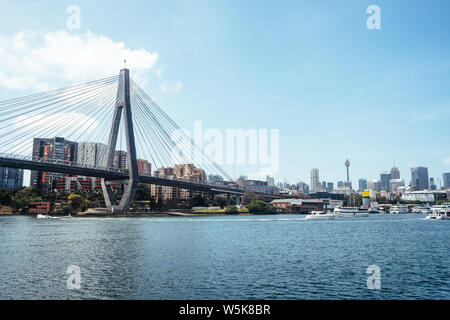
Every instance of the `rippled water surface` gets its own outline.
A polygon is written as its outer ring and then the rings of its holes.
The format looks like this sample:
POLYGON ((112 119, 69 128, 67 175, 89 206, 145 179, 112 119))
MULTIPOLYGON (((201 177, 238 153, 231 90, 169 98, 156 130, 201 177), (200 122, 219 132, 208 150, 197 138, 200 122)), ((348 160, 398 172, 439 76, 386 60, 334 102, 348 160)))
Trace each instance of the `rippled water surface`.
POLYGON ((81 218, 41 219, 20 216, 0 217, 0 299, 418 299, 450 299, 450 221, 427 221, 423 215, 374 215, 368 218, 354 218, 323 221, 305 221, 302 216, 281 215, 273 216, 126 218, 81 218), (69 290, 66 285, 68 265, 78 265, 81 270, 81 290, 69 290), (381 290, 367 290, 368 265, 378 265, 381 270, 381 290))

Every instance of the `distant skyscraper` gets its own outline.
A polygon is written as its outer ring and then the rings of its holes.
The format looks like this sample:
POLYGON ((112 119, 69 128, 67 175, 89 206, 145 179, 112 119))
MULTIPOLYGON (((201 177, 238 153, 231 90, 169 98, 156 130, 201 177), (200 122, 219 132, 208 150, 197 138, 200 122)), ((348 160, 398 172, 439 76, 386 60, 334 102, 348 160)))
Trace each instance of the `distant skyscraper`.
POLYGON ((311 170, 311 180, 310 191, 312 192, 316 192, 320 191, 321 188, 319 180, 319 169, 315 168, 311 170))
POLYGON ((374 190, 372 191, 377 192, 381 191, 381 181, 379 180, 369 180, 367 183, 367 188, 370 190, 374 190))
POLYGON ((417 167, 415 168, 411 168, 411 178, 412 178, 411 182, 411 186, 414 190, 419 191, 429 189, 428 169, 425 167, 417 167))
POLYGON ((444 173, 443 176, 443 180, 444 188, 450 188, 450 173, 444 173))
POLYGON ((298 185, 298 189, 300 193, 305 194, 309 194, 310 189, 308 184, 307 184, 303 182, 299 182, 298 185))
POLYGON ((20 189, 23 185, 23 169, 5 168, 0 167, 0 188, 4 189, 8 189, 15 190, 20 189))
POLYGON ((328 182, 324 181, 322 183, 322 191, 326 191, 327 189, 327 183, 328 182))
POLYGON ((334 188, 334 184, 332 182, 328 182, 327 185, 327 189, 326 189, 328 193, 331 193, 332 192, 334 188))
POLYGON ((383 190, 387 192, 390 192, 390 183, 391 177, 389 173, 387 172, 382 172, 380 175, 381 186, 381 190, 383 190))
POLYGON ((430 189, 432 190, 436 190, 437 188, 436 184, 435 186, 434 178, 432 177, 430 177, 430 189))
POLYGON ((359 187, 358 191, 361 192, 365 191, 366 189, 367 191, 367 179, 362 178, 360 179, 359 180, 359 187))
POLYGON ((393 167, 390 172, 390 179, 400 179, 400 172, 398 168, 397 167, 393 167))
POLYGON ((344 182, 342 181, 338 181, 337 184, 337 188, 343 188, 344 186, 344 182))
POLYGON ((390 182, 390 189, 393 193, 397 192, 400 187, 404 187, 404 180, 402 179, 391 179, 390 182))

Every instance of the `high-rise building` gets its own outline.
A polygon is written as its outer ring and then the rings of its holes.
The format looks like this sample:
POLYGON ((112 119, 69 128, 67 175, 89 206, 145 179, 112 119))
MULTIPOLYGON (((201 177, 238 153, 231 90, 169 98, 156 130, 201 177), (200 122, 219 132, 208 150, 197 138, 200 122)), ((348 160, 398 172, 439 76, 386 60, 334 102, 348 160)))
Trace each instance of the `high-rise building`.
POLYGON ((390 171, 390 179, 400 179, 400 172, 398 168, 397 167, 393 167, 390 171))
POLYGON ((321 188, 319 180, 319 169, 315 168, 311 170, 311 178, 310 191, 312 192, 316 192, 320 191, 321 188))
POLYGON ((337 188, 343 188, 344 186, 344 182, 342 181, 338 181, 337 184, 337 188))
POLYGON ((369 180, 367 183, 367 189, 372 191, 377 192, 381 191, 381 181, 379 180, 369 180))
POLYGON ((428 168, 424 167, 418 167, 414 168, 411 168, 411 176, 412 180, 411 181, 411 186, 414 191, 418 191, 425 190, 429 189, 428 168))
MULTIPOLYGON (((51 139, 41 138, 35 138, 33 141, 32 160, 37 161, 53 161, 57 160, 65 162, 77 162, 77 151, 78 145, 76 142, 68 141, 61 137, 56 137, 51 139)), ((55 188, 56 180, 64 176, 64 174, 39 171, 31 171, 30 180, 30 186, 40 188, 47 191, 53 191, 55 188)))
POLYGON ((430 177, 430 190, 437 190, 437 187, 434 181, 434 178, 432 177, 430 177))
POLYGON ((390 182, 390 188, 391 192, 395 193, 398 192, 398 191, 400 187, 404 187, 404 180, 402 179, 391 179, 390 182))
POLYGON ((113 162, 113 167, 117 169, 123 170, 128 169, 128 153, 125 151, 115 151, 113 162))
POLYGON ((78 145, 77 159, 77 163, 85 166, 100 167, 106 167, 107 150, 107 146, 101 143, 87 142, 79 142, 78 145))
POLYGON ((450 173, 443 173, 443 180, 444 188, 446 188, 446 189, 450 188, 450 173))
POLYGON ((7 168, 0 167, 0 188, 4 189, 8 189, 15 190, 20 189, 23 185, 23 169, 7 168))
POLYGON ((381 186, 381 190, 383 191, 390 192, 390 182, 391 178, 390 173, 386 172, 382 172, 380 175, 381 186))
POLYGON ((323 181, 321 185, 322 189, 321 187, 321 191, 326 191, 327 189, 327 182, 325 181, 323 181))
POLYGON ((151 176, 151 164, 146 160, 141 159, 137 159, 137 163, 138 171, 139 175, 151 176))
POLYGON ((326 191, 329 193, 330 193, 332 192, 334 188, 334 184, 332 182, 328 182, 327 185, 326 191))
POLYGON ((363 192, 363 191, 367 190, 367 179, 361 178, 359 180, 359 186, 358 190, 359 192, 363 192))
POLYGON ((303 194, 308 194, 310 193, 310 189, 308 184, 303 182, 300 182, 297 184, 299 192, 303 194))

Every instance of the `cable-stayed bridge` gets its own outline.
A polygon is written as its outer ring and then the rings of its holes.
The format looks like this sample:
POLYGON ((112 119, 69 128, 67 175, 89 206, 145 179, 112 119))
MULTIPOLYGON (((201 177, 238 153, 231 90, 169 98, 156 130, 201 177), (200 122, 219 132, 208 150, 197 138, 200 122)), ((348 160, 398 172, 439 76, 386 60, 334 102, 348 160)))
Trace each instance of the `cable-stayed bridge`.
POLYGON ((161 176, 143 175, 138 172, 138 159, 148 159, 155 168, 165 168, 188 163, 194 164, 208 174, 219 175, 231 182, 231 177, 199 148, 192 140, 130 77, 128 69, 123 69, 117 76, 0 102, 0 167, 20 168, 41 172, 46 172, 102 178, 102 190, 108 211, 113 212, 129 212, 138 183, 144 183, 219 194, 236 194, 238 202, 244 190, 230 186, 206 183, 205 179, 198 181, 187 180, 174 176, 161 176), (35 138, 49 138, 61 137, 74 142, 92 142, 104 146, 103 152, 95 156, 95 163, 78 162, 71 152, 63 148, 36 152, 35 138), (126 150, 127 170, 118 169, 114 163, 116 150, 126 150), (116 201, 112 186, 123 185, 123 195, 119 202, 116 201))

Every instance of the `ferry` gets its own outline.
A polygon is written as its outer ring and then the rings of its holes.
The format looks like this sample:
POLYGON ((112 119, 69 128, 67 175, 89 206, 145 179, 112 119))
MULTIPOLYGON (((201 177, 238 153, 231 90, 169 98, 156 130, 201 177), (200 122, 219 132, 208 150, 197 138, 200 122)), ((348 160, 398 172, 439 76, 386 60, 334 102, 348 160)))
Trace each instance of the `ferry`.
POLYGON ((333 219, 337 216, 336 215, 331 213, 327 213, 323 211, 311 211, 311 213, 305 217, 305 220, 318 220, 333 219))
POLYGON ((337 207, 334 209, 334 213, 335 213, 337 217, 368 217, 369 213, 367 209, 363 209, 355 207, 337 207))
POLYGON ((392 214, 404 214, 409 213, 409 209, 408 206, 402 205, 395 205, 391 207, 389 212, 392 214))
POLYGON ((450 204, 448 203, 441 205, 436 205, 431 208, 431 212, 426 218, 426 219, 437 220, 450 219, 450 204))

